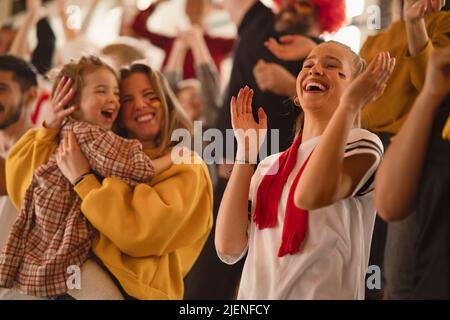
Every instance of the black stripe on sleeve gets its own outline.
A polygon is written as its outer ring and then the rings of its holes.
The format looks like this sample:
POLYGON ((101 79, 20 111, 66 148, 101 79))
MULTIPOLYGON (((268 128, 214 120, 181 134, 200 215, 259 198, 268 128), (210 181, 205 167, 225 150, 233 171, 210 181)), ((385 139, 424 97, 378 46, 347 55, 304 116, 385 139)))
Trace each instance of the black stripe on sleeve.
MULTIPOLYGON (((370 140, 364 139, 360 139, 362 140, 355 141, 346 145, 345 153, 347 153, 358 149, 362 151, 367 150, 375 151, 379 155, 380 159, 383 157, 383 152, 379 145, 374 142, 370 140)), ((359 190, 357 191, 356 196, 362 196, 369 193, 374 190, 374 186, 373 186, 375 178, 376 173, 377 169, 375 171, 359 190)))
POLYGON ((347 144, 346 147, 346 149, 356 145, 370 147, 366 145, 360 145, 363 143, 367 143, 374 147, 377 151, 378 153, 382 155, 383 153, 383 151, 378 144, 371 140, 365 139, 361 139, 347 144))
POLYGON ((372 175, 366 182, 358 191, 356 194, 356 196, 362 196, 374 190, 374 188, 373 186, 376 174, 376 169, 375 171, 372 175))

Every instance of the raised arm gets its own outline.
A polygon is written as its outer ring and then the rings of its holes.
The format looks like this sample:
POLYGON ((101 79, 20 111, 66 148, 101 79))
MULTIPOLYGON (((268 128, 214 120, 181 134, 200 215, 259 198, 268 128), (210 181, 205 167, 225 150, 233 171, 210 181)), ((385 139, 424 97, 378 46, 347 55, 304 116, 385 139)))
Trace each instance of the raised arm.
POLYGON ((64 33, 67 42, 68 41, 73 40, 78 37, 79 33, 78 31, 71 28, 69 28, 69 21, 70 17, 67 14, 67 0, 57 0, 58 8, 58 12, 61 20, 64 33))
POLYGON ((197 77, 201 84, 202 88, 202 97, 204 108, 204 114, 207 127, 211 127, 215 124, 221 104, 221 96, 219 78, 217 69, 204 38, 203 31, 199 26, 193 26, 191 29, 184 33, 186 40, 190 47, 193 54, 196 73, 197 77))
POLYGON ((404 0, 404 16, 408 41, 408 50, 410 55, 413 56, 418 55, 426 46, 429 40, 424 19, 425 16, 431 13, 438 12, 445 5, 445 0, 421 0, 417 1, 413 0, 404 0))
POLYGON ((351 83, 341 98, 339 105, 327 126, 303 173, 295 191, 294 200, 296 206, 308 210, 312 210, 327 206, 339 200, 344 199, 352 195, 359 183, 377 159, 370 153, 359 154, 348 157, 344 157, 347 138, 357 115, 364 106, 382 95, 386 83, 393 71, 395 64, 395 59, 390 58, 389 53, 382 53, 377 56, 365 72, 351 83), (326 179, 317 179, 324 174, 326 174, 326 179))
POLYGON ((24 21, 16 35, 8 53, 14 55, 27 59, 28 50, 27 45, 27 37, 31 29, 36 23, 38 19, 39 11, 41 7, 41 0, 27 0, 26 5, 26 11, 24 21))
POLYGON ((450 45, 444 49, 435 49, 430 59, 423 91, 419 95, 412 108, 405 123, 389 148, 376 176, 376 185, 375 200, 377 211, 382 218, 388 221, 400 220, 407 217, 413 210, 420 180, 435 113, 441 102, 450 91, 450 45))
POLYGON ((188 48, 186 41, 183 37, 179 37, 175 39, 175 40, 166 65, 164 68, 164 73, 169 83, 174 91, 176 91, 178 84, 183 78, 183 69, 186 55, 188 48))
POLYGON ((168 0, 158 0, 150 5, 147 9, 139 12, 136 16, 132 24, 132 28, 136 36, 142 37, 147 39, 154 45, 164 49, 172 44, 173 38, 164 36, 153 32, 150 32, 147 28, 147 22, 148 18, 152 15, 158 5, 163 2, 168 0))
POLYGON ((252 105, 253 91, 246 87, 240 90, 237 99, 233 97, 231 103, 231 112, 232 124, 238 144, 238 149, 235 163, 221 202, 216 223, 215 242, 216 248, 220 255, 230 256, 240 255, 247 245, 248 240, 247 236, 248 224, 248 203, 251 179, 254 173, 254 169, 256 162, 256 156, 263 139, 258 136, 265 136, 267 128, 267 118, 262 108, 258 110, 259 119, 259 123, 255 122, 252 112, 252 105), (245 135, 253 132, 258 141, 248 141, 245 135))
POLYGON ((239 26, 243 18, 248 11, 258 0, 224 0, 222 4, 223 9, 225 9, 228 13, 232 22, 237 26, 239 26))
POLYGON ((450 39, 448 35, 450 32, 450 15, 446 12, 436 14, 446 2, 442 0, 421 0, 417 1, 409 0, 404 0, 404 16, 407 35, 408 49, 406 60, 410 73, 412 83, 418 91, 422 90, 424 84, 426 69, 430 55, 434 47, 444 47, 450 44, 450 39), (428 33, 425 21, 425 17, 434 14, 429 22, 428 33))
POLYGON ((95 11, 98 6, 99 0, 91 0, 90 2, 91 4, 89 8, 86 16, 83 20, 80 31, 81 34, 85 34, 87 31, 92 21, 95 11))
POLYGON ((136 5, 134 0, 129 1, 123 0, 119 0, 119 4, 122 10, 120 25, 119 34, 121 36, 125 36, 136 37, 136 35, 132 28, 131 24, 133 20, 133 17, 135 17, 137 12, 136 5))

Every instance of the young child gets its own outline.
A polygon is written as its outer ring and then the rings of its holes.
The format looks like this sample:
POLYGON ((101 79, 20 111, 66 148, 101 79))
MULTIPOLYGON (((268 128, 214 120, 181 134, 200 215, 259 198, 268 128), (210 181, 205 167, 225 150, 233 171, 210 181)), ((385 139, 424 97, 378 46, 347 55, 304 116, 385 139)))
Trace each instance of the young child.
MULTIPOLYGON (((297 93, 296 104, 301 106, 304 113, 297 121, 299 133, 290 148, 283 153, 270 156, 263 160, 254 172, 255 158, 249 158, 250 148, 260 147, 261 141, 253 145, 245 142, 244 136, 237 131, 238 149, 234 167, 221 204, 217 221, 215 242, 219 257, 228 264, 236 263, 247 253, 238 295, 238 299, 363 299, 365 279, 375 215, 373 204, 373 177, 382 157, 382 144, 376 135, 358 128, 359 112, 364 105, 380 96, 396 62, 386 53, 380 54, 364 72, 364 61, 347 47, 335 42, 327 42, 318 46, 309 54, 297 79, 297 93), (250 198, 253 224, 248 221, 248 202, 250 198)), ((253 119, 251 105, 253 92, 246 87, 231 102, 233 128, 247 132, 251 130, 264 130, 267 126, 267 119, 263 110, 259 110, 259 124, 253 119)))
POLYGON ((47 163, 37 168, 33 176, 31 184, 27 190, 20 214, 10 233, 8 241, 0 257, 0 286, 17 289, 29 295, 49 297, 53 297, 65 294, 68 290, 66 283, 70 266, 80 266, 86 261, 91 245, 91 240, 95 230, 81 213, 81 200, 72 188, 84 175, 69 182, 58 168, 57 157, 70 140, 67 135, 74 134, 81 149, 87 158, 92 172, 101 177, 118 177, 131 186, 149 182, 153 175, 167 168, 170 164, 169 156, 153 161, 143 153, 141 143, 136 140, 128 140, 118 136, 111 131, 119 110, 119 98, 118 79, 113 69, 95 57, 83 57, 78 62, 66 64, 58 74, 52 91, 53 103, 66 108, 66 115, 72 112, 73 116, 67 118, 61 129, 58 147, 47 163))

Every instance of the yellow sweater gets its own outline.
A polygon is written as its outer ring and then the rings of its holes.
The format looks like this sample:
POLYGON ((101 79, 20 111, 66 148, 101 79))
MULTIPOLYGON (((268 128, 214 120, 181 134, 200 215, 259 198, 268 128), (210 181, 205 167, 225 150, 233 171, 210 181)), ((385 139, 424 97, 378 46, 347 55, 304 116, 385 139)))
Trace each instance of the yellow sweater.
MULTIPOLYGON (((141 184, 132 189, 127 184, 116 178, 105 178, 101 184, 94 175, 87 176, 74 188, 82 200, 81 211, 99 232, 93 243, 92 250, 119 281, 128 294, 139 299, 183 299, 183 279, 191 268, 201 251, 212 227, 212 186, 206 166, 201 160, 200 164, 174 164, 167 170, 152 179, 151 184, 141 184)), ((40 165, 45 163, 56 147, 56 131, 42 128, 29 130, 13 147, 6 162, 7 188, 10 198, 16 207, 20 208, 25 192, 31 182, 33 172, 40 165)), ((152 150, 144 150, 151 158, 152 150)))
POLYGON ((367 39, 361 50, 361 55, 368 63, 381 51, 389 51, 391 55, 396 58, 396 66, 392 76, 389 81, 384 94, 381 98, 365 107, 362 112, 362 123, 365 128, 375 132, 386 132, 396 134, 399 130, 412 106, 424 83, 427 63, 430 55, 434 47, 444 47, 450 45, 450 12, 439 12, 425 17, 426 27, 430 41, 421 53, 415 56, 409 56, 406 30, 405 23, 401 21, 395 23, 387 30, 367 39))

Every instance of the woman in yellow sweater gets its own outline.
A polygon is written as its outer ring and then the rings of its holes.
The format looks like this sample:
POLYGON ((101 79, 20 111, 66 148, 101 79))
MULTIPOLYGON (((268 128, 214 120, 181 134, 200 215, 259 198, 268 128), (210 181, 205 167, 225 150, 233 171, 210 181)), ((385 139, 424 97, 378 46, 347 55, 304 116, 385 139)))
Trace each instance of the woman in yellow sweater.
POLYGON ((384 95, 378 100, 363 108, 362 119, 364 127, 373 132, 395 135, 399 130, 424 84, 427 64, 431 53, 435 47, 442 48, 450 45, 450 12, 440 10, 445 1, 437 1, 415 0, 395 0, 393 4, 393 11, 398 13, 398 19, 386 30, 368 38, 361 49, 360 55, 369 63, 380 51, 388 50, 392 56, 396 58, 397 63, 393 74, 388 83, 384 95))
MULTIPOLYGON (((192 164, 172 164, 169 169, 154 177, 148 184, 139 184, 133 189, 120 179, 112 177, 99 181, 94 174, 87 174, 89 167, 76 142, 72 140, 68 151, 62 158, 60 169, 71 182, 82 176, 74 188, 82 200, 81 211, 99 232, 93 242, 92 251, 112 276, 124 296, 139 299, 183 299, 183 280, 200 253, 212 226, 212 188, 206 165, 199 159, 193 159, 192 164)), ((157 72, 142 64, 135 64, 122 72, 121 89, 122 102, 119 126, 127 137, 137 139, 143 144, 144 150, 151 158, 159 157, 171 149, 171 135, 174 130, 180 128, 190 129, 190 124, 180 110, 177 102, 165 79, 157 72)), ((19 208, 34 171, 38 166, 45 163, 56 147, 56 137, 67 110, 61 105, 55 107, 41 128, 30 130, 12 149, 6 163, 7 188, 14 205, 19 208)))

